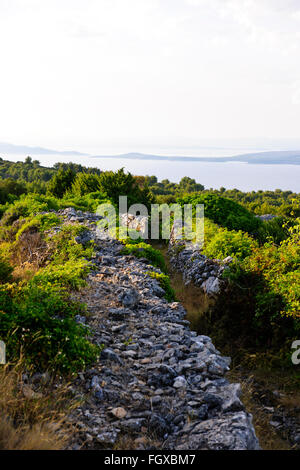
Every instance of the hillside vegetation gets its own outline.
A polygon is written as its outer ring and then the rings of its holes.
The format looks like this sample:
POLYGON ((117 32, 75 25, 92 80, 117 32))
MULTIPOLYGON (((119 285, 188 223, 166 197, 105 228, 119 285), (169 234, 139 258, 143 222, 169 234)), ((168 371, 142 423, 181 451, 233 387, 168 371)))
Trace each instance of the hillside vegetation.
MULTIPOLYGON (((274 335, 280 339, 297 337, 299 327, 300 306, 299 297, 299 195, 286 191, 243 193, 237 190, 206 190, 192 179, 184 177, 178 185, 165 180, 158 184, 157 177, 135 177, 120 170, 116 172, 103 172, 73 164, 58 164, 51 168, 43 167, 28 156, 25 163, 0 161, 0 212, 1 216, 0 235, 0 290, 1 308, 0 335, 7 343, 9 357, 17 359, 22 352, 29 362, 34 362, 37 367, 51 367, 66 370, 75 370, 94 360, 97 353, 87 340, 87 333, 82 326, 75 323, 73 318, 85 307, 69 301, 69 291, 82 287, 86 276, 90 269, 89 259, 93 256, 93 244, 82 245, 74 241, 83 227, 63 225, 62 230, 56 233, 55 229, 63 223, 57 212, 67 207, 73 207, 78 210, 95 212, 98 205, 104 202, 110 202, 117 208, 119 195, 128 195, 128 204, 142 203, 149 207, 152 202, 163 202, 162 197, 182 204, 204 204, 206 217, 204 254, 210 258, 222 259, 228 256, 235 258, 230 271, 226 274, 235 293, 238 289, 237 302, 241 323, 236 318, 234 331, 242 332, 244 323, 253 331, 257 342, 263 345, 274 343, 274 335), (281 216, 266 222, 255 216, 263 211, 281 216), (246 294, 248 301, 243 304, 242 300, 246 294)), ((142 240, 133 243, 129 239, 125 244, 124 253, 149 258, 153 264, 165 270, 164 262, 160 254, 142 240)), ((237 310, 233 296, 228 296, 224 309, 233 312, 237 310)))

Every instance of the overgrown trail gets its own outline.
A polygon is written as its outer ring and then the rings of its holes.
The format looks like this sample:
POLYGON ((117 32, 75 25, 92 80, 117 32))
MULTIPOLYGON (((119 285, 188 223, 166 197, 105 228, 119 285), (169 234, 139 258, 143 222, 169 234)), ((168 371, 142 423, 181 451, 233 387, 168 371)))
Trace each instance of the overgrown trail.
MULTIPOLYGON (((289 377, 280 371, 253 369, 242 367, 237 364, 226 376, 230 381, 241 383, 243 393, 242 398, 248 412, 252 414, 254 426, 261 446, 264 450, 300 449, 300 395, 295 386, 290 387, 289 377)), ((209 309, 214 306, 214 301, 206 296, 202 289, 189 282, 187 286, 183 279, 183 275, 172 266, 168 252, 168 246, 162 243, 156 242, 153 246, 161 252, 164 257, 170 278, 170 282, 178 300, 182 303, 186 311, 186 317, 191 323, 192 328, 199 334, 205 334, 205 315, 209 315, 209 309)))
MULTIPOLYGON (((259 447, 251 419, 239 397, 241 385, 228 382, 224 376, 229 367, 230 358, 222 356, 208 337, 192 331, 183 306, 178 302, 168 302, 165 297, 166 293, 157 280, 151 277, 151 272, 160 273, 159 269, 153 267, 147 259, 125 256, 122 252, 124 245, 110 238, 99 238, 96 229, 87 222, 96 245, 96 253, 93 263, 93 269, 88 278, 88 286, 76 296, 87 304, 87 316, 76 319, 90 326, 90 340, 104 347, 99 362, 92 368, 80 373, 73 386, 73 392, 84 401, 70 417, 79 430, 69 448, 101 449, 165 449, 190 450, 205 449, 218 450, 225 449, 232 450, 255 449, 259 447)), ((72 220, 76 222, 77 216, 72 214, 72 220)), ((80 221, 87 217, 81 215, 80 221)))

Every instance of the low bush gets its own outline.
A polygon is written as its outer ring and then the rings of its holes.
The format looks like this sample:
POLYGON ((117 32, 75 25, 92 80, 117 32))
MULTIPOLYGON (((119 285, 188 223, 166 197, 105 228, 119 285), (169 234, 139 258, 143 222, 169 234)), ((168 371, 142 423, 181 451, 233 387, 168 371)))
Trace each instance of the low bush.
POLYGON ((90 263, 83 259, 78 259, 75 264, 73 260, 66 261, 62 264, 56 265, 52 264, 48 266, 37 272, 32 281, 37 285, 56 285, 69 288, 77 290, 81 287, 86 285, 85 279, 90 270, 90 263))
POLYGON ((13 267, 11 265, 5 258, 0 255, 0 283, 6 283, 11 281, 11 275, 13 271, 13 267))
POLYGON ((54 213, 34 214, 36 203, 47 204, 47 197, 41 202, 34 198, 23 201, 21 206, 25 211, 26 218, 15 223, 13 241, 2 243, 0 253, 5 252, 11 257, 16 269, 28 263, 37 263, 28 279, 9 284, 12 268, 0 258, 0 273, 1 281, 6 283, 0 286, 0 338, 5 341, 7 348, 7 356, 10 362, 16 362, 21 355, 26 364, 42 370, 47 368, 66 373, 82 369, 97 358, 100 349, 88 341, 89 330, 83 325, 76 323, 74 316, 85 312, 85 307, 70 300, 69 291, 80 288, 86 283, 85 279, 90 269, 89 259, 94 253, 93 243, 89 242, 84 246, 74 238, 86 229, 80 225, 61 225, 58 233, 51 231, 52 225, 58 225, 62 222, 54 213))
POLYGON ((292 222, 282 217, 277 217, 268 221, 264 221, 257 231, 257 235, 256 237, 262 244, 266 242, 271 239, 275 244, 278 244, 287 238, 289 234, 287 227, 287 225, 291 224, 292 222))
POLYGON ((54 213, 47 213, 45 214, 38 214, 33 217, 28 217, 27 219, 23 219, 21 227, 16 234, 16 240, 18 240, 21 235, 27 230, 35 227, 38 231, 43 232, 50 229, 51 227, 56 226, 61 224, 61 219, 54 213))
POLYGON ((94 192, 82 195, 73 194, 70 192, 65 195, 58 203, 59 203, 60 208, 72 207, 77 210, 96 212, 98 206, 104 203, 111 203, 106 194, 100 191, 94 192))
POLYGON ((74 239, 82 233, 86 231, 85 227, 79 224, 66 224, 62 226, 60 231, 56 235, 50 234, 46 239, 50 248, 52 262, 56 265, 61 265, 67 261, 73 261, 75 264, 78 260, 85 259, 89 259, 93 256, 94 250, 94 241, 87 242, 84 246, 74 239))
POLYGON ((205 239, 203 253, 210 258, 223 259, 229 256, 239 259, 243 259, 250 255, 254 248, 258 246, 257 242, 251 238, 248 234, 241 231, 236 231, 219 228, 217 228, 214 232, 209 234, 208 240, 205 239))
POLYGON ((152 278, 158 280, 159 283, 162 289, 164 289, 165 293, 165 297, 168 302, 172 302, 176 300, 175 292, 171 286, 170 283, 170 279, 168 275, 162 273, 158 273, 156 272, 152 271, 146 273, 152 278))
POLYGON ((50 284, 40 286, 34 281, 25 286, 19 286, 14 284, 0 286, 0 338, 5 341, 7 349, 7 356, 10 362, 17 360, 22 356, 26 364, 31 365, 39 369, 51 369, 64 372, 71 372, 82 369, 88 364, 96 360, 100 350, 87 340, 88 332, 86 327, 75 322, 74 315, 83 313, 83 307, 71 301, 63 290, 50 284))
POLYGON ((55 211, 69 207, 73 207, 77 210, 96 212, 97 207, 101 204, 109 201, 105 193, 97 191, 98 192, 91 193, 81 196, 68 193, 65 197, 60 199, 50 195, 36 194, 31 193, 27 195, 22 195, 20 198, 9 205, 0 206, 0 214, 3 209, 3 215, 1 221, 1 226, 8 226, 19 219, 22 219, 39 215, 44 212, 55 211))
MULTIPOLYGON (((246 347, 256 347, 257 351, 269 349, 269 353, 277 349, 283 362, 288 360, 290 366, 290 346, 293 340, 298 338, 300 327, 300 256, 299 225, 290 229, 290 237, 277 246, 272 242, 267 243, 262 247, 255 247, 248 257, 241 261, 236 261, 230 265, 230 270, 224 271, 224 276, 230 281, 226 293, 219 299, 212 317, 214 323, 211 327, 217 335, 221 335, 221 330, 229 332, 232 336, 230 340, 234 343, 242 344, 246 347)), ((278 352, 275 353, 278 360, 278 352)))
POLYGON ((139 243, 131 244, 126 244, 124 248, 121 253, 125 255, 133 255, 139 258, 145 258, 149 260, 151 264, 159 268, 163 271, 166 271, 166 267, 164 259, 162 254, 157 250, 152 247, 148 244, 143 242, 139 243))
MULTIPOLYGON (((253 251, 252 255, 244 260, 242 267, 245 271, 257 274, 263 279, 267 287, 267 291, 271 291, 275 295, 281 298, 283 305, 280 310, 276 309, 273 310, 273 316, 281 315, 293 317, 300 328, 300 254, 299 231, 300 225, 298 219, 298 225, 290 229, 290 237, 277 246, 273 243, 266 243, 263 248, 258 248, 253 251)), ((257 316, 262 316, 261 310, 259 306, 262 300, 258 303, 257 316)))
POLYGON ((244 207, 234 201, 217 195, 212 193, 197 193, 178 198, 177 202, 182 205, 187 204, 192 204, 194 207, 198 204, 204 204, 204 212, 205 216, 217 224, 230 230, 240 230, 254 234, 257 232, 262 223, 258 218, 244 207))
POLYGON ((56 198, 49 196, 34 194, 29 194, 27 195, 22 195, 19 200, 15 201, 5 212, 2 217, 1 222, 2 225, 10 225, 15 221, 20 218, 24 218, 35 215, 41 212, 46 212, 52 210, 59 210, 59 204, 56 198))

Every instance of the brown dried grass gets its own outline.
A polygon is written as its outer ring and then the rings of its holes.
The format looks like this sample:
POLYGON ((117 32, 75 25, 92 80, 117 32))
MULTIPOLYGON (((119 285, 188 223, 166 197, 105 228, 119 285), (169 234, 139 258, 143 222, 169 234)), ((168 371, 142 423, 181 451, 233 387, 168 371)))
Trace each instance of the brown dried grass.
POLYGON ((73 432, 71 426, 67 421, 66 416, 75 404, 68 396, 68 387, 66 383, 57 388, 52 383, 44 386, 37 394, 30 386, 27 386, 27 393, 25 393, 26 387, 22 379, 22 367, 19 365, 12 368, 7 366, 0 368, 0 450, 59 450, 65 448, 73 432))

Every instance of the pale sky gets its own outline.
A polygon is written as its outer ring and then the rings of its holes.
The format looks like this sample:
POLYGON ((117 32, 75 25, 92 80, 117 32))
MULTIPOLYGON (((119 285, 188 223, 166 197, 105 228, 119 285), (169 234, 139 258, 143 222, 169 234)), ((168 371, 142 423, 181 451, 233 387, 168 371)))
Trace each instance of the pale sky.
POLYGON ((173 146, 178 142, 198 142, 209 139, 280 138, 300 138, 300 0, 0 0, 0 141, 28 145, 36 145, 61 149, 89 150, 106 145, 129 143, 145 143, 166 142, 173 146))

